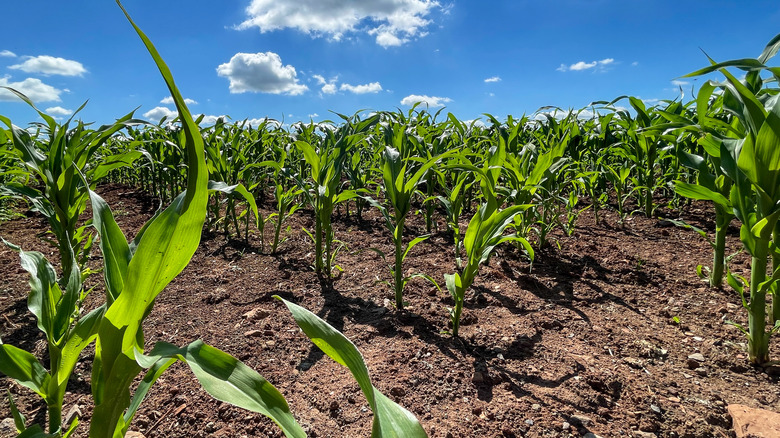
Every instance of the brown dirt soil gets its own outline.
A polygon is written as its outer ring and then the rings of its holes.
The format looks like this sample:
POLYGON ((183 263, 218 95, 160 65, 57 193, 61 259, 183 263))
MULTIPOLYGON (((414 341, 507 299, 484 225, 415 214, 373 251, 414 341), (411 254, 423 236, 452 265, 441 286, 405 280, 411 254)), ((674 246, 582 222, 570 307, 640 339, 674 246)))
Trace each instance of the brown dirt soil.
MULTIPOLYGON (((370 435, 372 414, 348 370, 326 357, 302 334, 282 304, 271 298, 275 293, 307 307, 349 337, 362 352, 376 387, 415 414, 431 437, 580 437, 592 432, 601 436, 733 437, 726 406, 732 402, 780 412, 777 368, 759 369, 747 366, 743 334, 723 321, 746 323, 747 315, 733 289, 710 289, 695 274, 696 264, 709 265, 711 247, 695 233, 636 215, 618 229, 613 212, 602 212, 603 221, 596 224, 590 210, 583 213, 572 236, 555 233, 552 246, 538 251, 532 267, 510 244, 498 249, 490 264, 483 267, 468 297, 459 340, 447 334, 450 296, 421 279, 409 282, 405 295, 407 310, 395 311, 390 287, 376 279, 390 281, 390 272, 369 246, 391 253, 391 241, 376 212, 368 212, 362 221, 340 214, 335 219, 335 236, 345 244, 336 261, 345 271, 331 282, 321 282, 311 269, 314 247, 300 227, 312 228, 311 213, 302 209, 290 221, 291 230, 278 255, 261 254, 257 232, 246 242, 207 232, 190 265, 160 296, 144 327, 149 347, 159 340, 183 345, 199 338, 237 357, 271 381, 288 400, 297 419, 312 437, 361 437, 370 435), (252 309, 261 309, 256 320, 242 317, 252 309), (701 365, 687 357, 697 352, 705 358, 701 365)), ((269 419, 211 399, 182 364, 169 368, 153 389, 130 429, 151 437, 245 437, 282 436, 269 419)), ((0 248, 0 306, 3 341, 44 355, 45 343, 26 307, 27 277, 16 254, 5 247, 0 248)), ((125 234, 133 235, 155 210, 153 201, 130 187, 104 186, 98 189, 111 205, 125 234)), ((409 273, 425 272, 443 284, 443 275, 455 270, 449 234, 441 231, 414 249, 406 266, 409 273)), ((0 237, 56 259, 56 251, 41 240, 47 225, 41 217, 31 214, 0 224, 0 237)), ((75 369, 63 413, 77 406, 83 417, 78 436, 86 436, 91 404, 88 384, 92 353, 75 369)), ((28 419, 45 422, 45 407, 26 389, 2 377, 28 419)), ((681 213, 661 212, 712 231, 713 226, 706 204, 695 204, 681 213)), ((747 276, 749 259, 741 253, 731 262, 732 271, 747 276)), ((411 217, 406 235, 424 234, 422 217, 411 217)), ((96 286, 90 306, 101 299, 99 274, 90 280, 96 286)), ((736 226, 729 237, 730 253, 740 248, 736 226)), ((10 417, 6 401, 0 402, 0 418, 10 417)), ((775 338, 770 349, 777 358, 780 344, 775 338)), ((95 268, 100 264, 99 254, 93 254, 95 268)))

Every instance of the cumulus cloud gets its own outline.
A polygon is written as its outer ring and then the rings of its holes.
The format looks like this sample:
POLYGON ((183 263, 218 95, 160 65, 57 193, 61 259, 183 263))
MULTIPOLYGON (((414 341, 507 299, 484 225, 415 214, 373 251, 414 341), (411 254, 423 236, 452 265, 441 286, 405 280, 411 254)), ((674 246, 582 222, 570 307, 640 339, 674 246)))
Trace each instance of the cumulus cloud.
POLYGON ((581 61, 570 65, 562 64, 556 70, 561 72, 572 71, 580 71, 587 70, 595 68, 599 71, 606 71, 607 66, 613 64, 615 60, 612 58, 606 58, 602 60, 589 62, 581 61))
MULTIPOLYGON (((168 123, 178 116, 177 110, 172 109, 165 107, 158 106, 148 111, 143 114, 144 118, 158 122, 165 117, 168 123)), ((203 115, 203 118, 200 122, 200 126, 208 126, 216 124, 217 120, 220 118, 228 119, 228 117, 224 115, 218 115, 220 116, 213 115, 193 114, 192 116, 194 120, 196 120, 203 115)))
MULTIPOLYGON (((174 101, 172 96, 167 96, 169 97, 166 97, 159 102, 162 104, 174 104, 174 101)), ((199 103, 198 102, 192 99, 186 98, 184 100, 187 105, 196 105, 199 103)))
MULTIPOLYGON (((0 78, 0 86, 4 86, 12 88, 24 94, 34 102, 61 102, 60 95, 64 91, 44 83, 36 78, 28 78, 18 82, 10 82, 10 76, 5 76, 0 78)), ((9 91, 2 89, 0 92, 0 101, 19 101, 18 97, 9 91)))
POLYGON ((428 107, 443 107, 447 103, 451 102, 452 99, 445 97, 441 97, 422 95, 409 95, 401 100, 401 104, 407 106, 412 106, 417 103, 423 103, 428 105, 428 107))
POLYGON ((147 112, 143 114, 144 118, 154 121, 159 121, 163 118, 166 117, 169 121, 178 116, 178 112, 170 109, 166 107, 160 107, 158 106, 147 112))
POLYGON ((356 94, 377 93, 383 90, 379 82, 372 82, 372 83, 354 86, 349 84, 344 83, 340 85, 340 90, 350 92, 356 94))
POLYGON ((217 74, 230 80, 230 92, 235 94, 247 92, 258 92, 274 94, 301 95, 309 88, 298 82, 296 69, 290 65, 283 65, 279 55, 270 51, 264 53, 238 53, 232 57, 230 61, 217 67, 217 74))
POLYGON ((353 0, 333 1, 311 0, 253 0, 245 10, 249 18, 236 27, 241 30, 256 27, 263 33, 288 28, 295 29, 316 37, 325 36, 338 41, 346 34, 364 32, 375 37, 376 43, 383 47, 402 45, 413 38, 426 36, 425 29, 432 23, 428 17, 433 10, 442 8, 439 2, 432 0, 353 0))
POLYGON ((501 80, 501 78, 497 76, 495 76, 484 79, 485 84, 486 83, 491 83, 500 82, 501 80))
POLYGON ((0 51, 0 57, 12 57, 12 58, 17 56, 16 54, 8 50, 4 50, 0 51))
POLYGON ((57 57, 44 55, 35 57, 29 57, 20 64, 13 65, 8 68, 15 69, 30 73, 36 73, 46 75, 79 76, 83 75, 87 71, 81 63, 75 61, 57 57))
POLYGON ((672 80, 671 83, 675 86, 679 87, 682 86, 689 85, 689 82, 680 80, 672 80))
POLYGON ((62 117, 72 115, 73 111, 59 106, 55 106, 46 109, 45 112, 50 115, 54 116, 58 116, 62 117))
POLYGON ((323 76, 314 74, 316 75, 311 76, 317 81, 318 85, 322 85, 321 90, 322 94, 334 94, 337 92, 338 88, 336 84, 337 80, 337 76, 327 81, 323 76))

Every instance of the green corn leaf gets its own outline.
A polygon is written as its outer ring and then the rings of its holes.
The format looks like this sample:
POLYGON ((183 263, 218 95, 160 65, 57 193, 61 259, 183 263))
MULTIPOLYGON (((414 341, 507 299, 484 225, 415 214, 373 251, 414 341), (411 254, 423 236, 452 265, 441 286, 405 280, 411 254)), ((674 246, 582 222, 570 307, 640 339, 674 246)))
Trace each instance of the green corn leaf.
POLYGON ((45 392, 50 380, 50 376, 40 362, 30 353, 14 346, 0 343, 0 373, 1 373, 13 379, 23 386, 29 388, 42 397, 45 397, 45 392))
POLYGON ((55 339, 55 324, 56 306, 62 296, 62 292, 57 282, 57 278, 54 268, 41 253, 33 251, 24 251, 19 247, 2 240, 6 245, 19 253, 22 267, 30 274, 29 284, 31 288, 28 298, 28 309, 36 316, 38 328, 46 334, 47 339, 55 339))
POLYGON ((414 238, 412 241, 411 240, 407 246, 406 250, 404 251, 402 259, 406 259, 407 256, 411 249, 419 243, 426 240, 432 236, 429 235, 425 235, 414 238))
POLYGON ((243 184, 229 185, 223 182, 208 181, 208 190, 212 192, 220 192, 229 195, 237 194, 242 196, 249 205, 251 210, 255 217, 255 226, 259 227, 261 217, 259 213, 255 197, 246 188, 243 184))
POLYGON ((306 335, 327 355, 340 364, 348 368, 359 385, 374 413, 372 432, 372 438, 388 437, 411 438, 428 436, 413 414, 386 397, 372 385, 367 368, 362 356, 353 343, 342 334, 317 316, 302 307, 287 301, 278 296, 273 296, 285 304, 290 311, 296 322, 306 335))
POLYGON ((182 348, 166 343, 157 343, 147 357, 136 350, 138 363, 147 368, 151 367, 153 375, 144 380, 149 382, 170 365, 167 360, 176 358, 186 363, 206 391, 214 398, 266 416, 276 422, 288 437, 306 437, 305 433, 295 420, 284 397, 266 380, 259 374, 232 356, 201 341, 196 341, 182 348))
POLYGON ((727 209, 731 209, 731 204, 726 197, 719 193, 700 185, 696 185, 680 181, 675 181, 675 191, 680 195, 688 198, 700 200, 708 200, 720 205, 727 209))
POLYGON ((107 297, 107 305, 110 306, 118 297, 124 288, 128 265, 131 258, 130 248, 124 235, 118 226, 108 205, 101 197, 91 190, 89 190, 93 213, 93 225, 101 238, 99 242, 104 261, 104 278, 106 283, 107 297))
POLYGON ((79 320, 71 331, 61 351, 61 359, 59 364, 59 368, 56 373, 58 386, 63 385, 70 376, 72 371, 79 359, 81 352, 94 340, 97 335, 99 327, 105 312, 105 306, 100 306, 79 319, 79 320))
POLYGON ((7 394, 9 401, 9 405, 10 409, 14 422, 14 424, 18 432, 24 432, 26 428, 26 419, 23 414, 19 411, 17 406, 10 391, 7 388, 7 394))

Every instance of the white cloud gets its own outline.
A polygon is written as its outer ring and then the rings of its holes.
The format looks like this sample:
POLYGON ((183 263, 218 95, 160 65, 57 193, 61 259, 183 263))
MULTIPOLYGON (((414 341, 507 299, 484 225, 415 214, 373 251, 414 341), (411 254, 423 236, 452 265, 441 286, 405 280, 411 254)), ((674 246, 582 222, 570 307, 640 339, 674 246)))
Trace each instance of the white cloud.
POLYGON ((639 62, 637 61, 635 61, 631 63, 631 67, 632 66, 634 67, 639 65, 639 62))
POLYGON ((338 87, 336 85, 337 77, 327 80, 321 75, 314 74, 316 75, 311 76, 317 81, 318 85, 322 85, 321 92, 324 94, 334 94, 338 91, 338 87))
POLYGON ((3 50, 1 51, 0 52, 0 57, 15 57, 18 56, 14 53, 8 50, 3 50))
POLYGON ((606 67, 614 63, 616 61, 612 58, 606 58, 599 61, 594 61, 590 62, 580 61, 576 63, 570 65, 562 64, 556 70, 561 72, 572 71, 580 71, 592 69, 598 66, 598 71, 606 71, 606 67))
POLYGON ((425 30, 432 22, 427 18, 433 9, 442 8, 438 1, 432 0, 343 0, 339 1, 305 0, 253 0, 245 10, 249 18, 236 27, 240 29, 259 28, 262 33, 289 28, 295 29, 316 37, 325 36, 338 41, 347 33, 364 32, 375 37, 376 43, 383 47, 397 46, 406 43, 412 38, 425 36, 425 30))
POLYGON ((492 76, 494 77, 487 78, 483 81, 486 83, 493 83, 501 81, 501 78, 497 76, 492 76))
POLYGON ((81 63, 75 61, 62 58, 43 55, 44 56, 30 57, 20 64, 10 66, 9 69, 15 69, 30 73, 37 73, 47 75, 80 76, 87 71, 81 63))
POLYGON ((309 113, 308 118, 312 119, 320 117, 319 116, 319 114, 315 113, 311 114, 310 115, 309 113))
MULTIPOLYGON (((217 116, 213 115, 204 115, 202 120, 200 122, 200 126, 204 127, 207 126, 215 125, 219 118, 223 118, 227 123, 228 119, 229 121, 228 116, 224 115, 217 116)), ((202 115, 200 114, 195 116, 194 114, 193 119, 196 120, 202 115)))
POLYGON ((163 117, 167 117, 168 122, 169 121, 178 116, 178 112, 170 109, 166 107, 159 107, 159 106, 143 114, 144 118, 154 121, 160 121, 163 117))
MULTIPOLYGON (((159 102, 162 104, 174 104, 174 101, 172 96, 168 96, 166 97, 159 102)), ((192 99, 186 98, 184 100, 186 105, 196 105, 199 103, 198 102, 192 99)))
MULTIPOLYGON (((10 82, 10 76, 0 77, 0 86, 4 86, 12 88, 22 93, 34 102, 57 102, 61 101, 59 95, 65 91, 56 88, 44 83, 36 78, 27 78, 20 82, 10 82)), ((19 101, 18 96, 4 89, 0 91, 0 101, 19 101)))
POLYGON ((426 104, 430 107, 443 107, 447 103, 451 102, 452 99, 445 97, 441 97, 422 95, 409 95, 401 100, 400 104, 407 106, 412 106, 416 103, 420 102, 426 104))
POLYGON ((355 94, 377 93, 383 90, 379 82, 372 82, 372 83, 353 86, 345 83, 340 86, 340 90, 344 91, 348 91, 355 94))
POLYGON ((298 82, 296 69, 290 65, 283 65, 279 55, 271 52, 263 53, 238 53, 232 57, 230 61, 217 67, 217 74, 230 80, 230 93, 258 92, 274 94, 301 95, 309 88, 298 82))
POLYGON ((689 82, 680 80, 672 80, 671 83, 675 86, 679 87, 682 86, 689 85, 689 82))
POLYGON ((66 109, 59 106, 54 106, 56 107, 51 107, 46 109, 45 112, 50 115, 55 116, 60 116, 62 117, 71 115, 73 112, 72 110, 66 109))

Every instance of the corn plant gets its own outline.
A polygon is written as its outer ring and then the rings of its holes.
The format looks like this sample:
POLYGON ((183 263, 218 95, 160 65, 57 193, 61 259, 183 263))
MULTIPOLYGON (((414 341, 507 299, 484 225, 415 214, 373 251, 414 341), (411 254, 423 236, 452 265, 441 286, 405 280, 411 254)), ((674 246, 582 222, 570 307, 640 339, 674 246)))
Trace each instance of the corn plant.
POLYGON ((267 166, 273 169, 272 178, 277 211, 268 216, 267 220, 271 220, 275 218, 274 227, 274 235, 271 246, 271 253, 275 254, 280 243, 280 239, 281 231, 284 221, 294 214, 300 206, 298 199, 303 191, 294 184, 294 179, 289 168, 285 166, 287 158, 287 151, 282 147, 276 146, 278 161, 264 161, 258 164, 258 166, 267 166))
MULTIPOLYGON (((244 239, 248 240, 250 213, 255 217, 254 224, 259 230, 261 252, 263 248, 263 226, 265 222, 259 213, 255 197, 252 192, 259 183, 250 184, 248 188, 243 184, 249 180, 247 173, 250 169, 248 153, 256 143, 249 141, 244 141, 243 125, 229 125, 220 117, 214 127, 202 130, 206 146, 207 164, 210 176, 209 189, 212 194, 225 196, 225 214, 222 225, 225 235, 229 236, 229 223, 233 224, 237 234, 240 235, 239 218, 236 208, 236 199, 242 199, 246 202, 248 209, 243 212, 245 219, 245 226, 244 239)), ((212 212, 216 220, 219 221, 221 204, 219 198, 215 196, 212 212)))
POLYGON ((765 70, 771 73, 775 82, 780 80, 780 70, 764 65, 780 48, 780 35, 776 35, 757 59, 744 59, 719 63, 710 60, 712 65, 686 76, 696 76, 718 71, 727 79, 723 82, 710 84, 723 89, 723 109, 733 118, 727 138, 722 139, 720 145, 720 158, 723 171, 733 182, 729 199, 737 218, 742 222, 740 239, 752 258, 750 279, 748 283, 749 299, 745 299, 743 284, 732 275, 728 274, 729 283, 742 294, 744 306, 748 309, 748 327, 745 331, 748 339, 748 358, 751 363, 760 365, 769 362, 769 341, 772 334, 780 330, 780 297, 775 286, 780 274, 780 254, 777 249, 780 238, 778 219, 780 215, 780 101, 777 97, 777 89, 765 88, 760 73, 765 70), (726 67, 737 67, 747 72, 744 80, 738 80, 726 67), (772 308, 769 314, 771 325, 767 331, 767 308, 766 295, 773 291, 772 308), (773 262, 772 275, 767 275, 768 259, 771 254, 773 262))
POLYGON ((28 172, 39 184, 22 184, 18 182, 8 182, 0 187, 4 194, 23 199, 31 204, 33 210, 42 214, 48 221, 59 253, 65 281, 70 278, 70 271, 73 266, 84 267, 92 244, 92 237, 86 230, 86 225, 79 227, 79 216, 85 210, 88 198, 83 181, 77 173, 83 171, 91 188, 111 170, 128 165, 141 156, 141 152, 132 150, 113 156, 98 156, 99 150, 110 137, 125 127, 143 122, 132 118, 132 112, 110 125, 102 126, 96 130, 91 130, 82 122, 78 122, 75 128, 70 128, 72 118, 62 125, 40 110, 23 94, 11 88, 3 87, 12 92, 33 108, 46 123, 42 125, 43 131, 34 136, 27 130, 14 126, 9 119, 0 116, 0 121, 7 125, 11 133, 13 152, 17 155, 28 172))
POLYGON ((294 142, 294 146, 300 151, 309 167, 310 179, 304 179, 303 171, 294 175, 305 198, 314 211, 315 219, 315 229, 312 237, 315 244, 315 269, 317 273, 328 277, 332 275, 333 238, 332 217, 335 205, 356 197, 357 193, 353 190, 343 190, 341 182, 343 168, 352 148, 370 128, 378 122, 380 115, 376 114, 364 120, 359 120, 356 115, 354 121, 343 115, 347 123, 335 132, 325 128, 322 139, 313 133, 316 125, 302 126, 300 139, 294 142))
POLYGON ((454 301, 454 306, 450 313, 453 329, 452 333, 456 338, 459 334, 460 320, 465 299, 465 293, 471 286, 479 270, 480 265, 488 260, 496 246, 506 241, 517 241, 523 244, 533 260, 533 250, 526 239, 516 235, 504 236, 504 230, 513 224, 514 217, 530 206, 526 205, 513 205, 500 210, 497 200, 488 191, 486 195, 487 201, 480 206, 477 212, 470 221, 466 230, 463 242, 466 255, 464 266, 458 266, 459 272, 452 274, 445 274, 445 280, 446 286, 454 301))
POLYGON ((412 198, 417 191, 418 186, 427 176, 431 168, 441 160, 456 153, 455 149, 435 157, 427 158, 415 156, 417 139, 408 135, 402 124, 392 123, 385 130, 385 149, 382 154, 381 165, 384 197, 386 202, 390 204, 390 208, 385 207, 375 200, 367 198, 371 204, 377 207, 383 215, 387 229, 392 233, 395 259, 393 271, 393 283, 396 305, 399 310, 404 307, 403 296, 404 285, 414 276, 404 276, 403 265, 404 260, 414 246, 430 237, 429 235, 416 237, 404 247, 404 228, 407 217, 412 208, 412 198))

